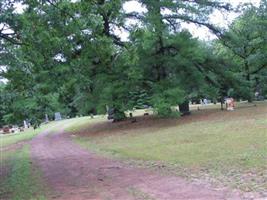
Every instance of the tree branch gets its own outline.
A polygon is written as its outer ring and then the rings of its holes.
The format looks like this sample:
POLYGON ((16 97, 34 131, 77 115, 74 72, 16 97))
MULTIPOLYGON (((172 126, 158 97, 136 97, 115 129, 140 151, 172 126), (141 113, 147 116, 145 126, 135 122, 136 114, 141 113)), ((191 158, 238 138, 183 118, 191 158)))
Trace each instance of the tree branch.
POLYGON ((256 74, 265 68, 267 68, 267 64, 266 63, 260 67, 259 68, 255 70, 250 73, 251 75, 256 74))
POLYGON ((167 15, 163 16, 163 19, 167 19, 165 20, 172 19, 179 19, 185 22, 193 23, 198 25, 207 27, 210 31, 211 31, 219 38, 221 38, 223 35, 222 30, 221 30, 217 27, 215 27, 215 26, 211 24, 206 22, 202 22, 191 18, 187 16, 175 14, 173 15, 167 15))
POLYGON ((232 4, 226 3, 225 4, 223 3, 214 1, 200 0, 181 0, 184 2, 193 3, 201 5, 204 5, 210 7, 214 7, 219 9, 223 9, 228 11, 232 10, 231 5, 232 4))
POLYGON ((24 43, 15 39, 11 37, 10 38, 8 34, 6 34, 0 33, 0 38, 1 38, 13 44, 18 45, 26 45, 26 43, 24 43))

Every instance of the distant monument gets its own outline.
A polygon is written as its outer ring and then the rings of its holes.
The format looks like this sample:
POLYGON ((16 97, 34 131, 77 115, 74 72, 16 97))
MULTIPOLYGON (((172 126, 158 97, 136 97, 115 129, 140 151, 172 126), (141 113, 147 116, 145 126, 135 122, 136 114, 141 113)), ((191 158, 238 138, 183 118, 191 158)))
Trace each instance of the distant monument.
POLYGON ((56 112, 55 115, 55 121, 57 121, 62 120, 60 112, 56 112))
POLYGON ((48 123, 49 122, 49 118, 47 114, 45 114, 45 123, 48 123))
POLYGON ((29 120, 24 120, 23 122, 24 128, 29 128, 30 126, 30 125, 28 121, 29 120))

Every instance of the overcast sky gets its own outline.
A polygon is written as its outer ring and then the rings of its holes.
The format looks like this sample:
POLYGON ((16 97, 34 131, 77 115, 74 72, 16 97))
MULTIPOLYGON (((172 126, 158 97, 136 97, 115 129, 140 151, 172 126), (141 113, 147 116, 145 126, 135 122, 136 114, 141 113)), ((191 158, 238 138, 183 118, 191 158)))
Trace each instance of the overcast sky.
MULTIPOLYGON (((201 39, 206 40, 214 39, 216 37, 211 33, 210 33, 208 29, 204 27, 200 27, 193 24, 188 24, 184 23, 183 25, 182 23, 182 27, 189 29, 189 30, 194 37, 197 37, 201 39)), ((235 13, 226 13, 224 14, 218 11, 218 12, 213 13, 210 17, 211 22, 214 24, 225 27, 231 22, 239 15, 235 13)), ((128 12, 134 12, 132 11, 140 12, 144 12, 147 10, 134 0, 127 2, 124 6, 124 10, 128 12)), ((260 0, 223 0, 223 2, 230 3, 235 7, 236 7, 241 3, 251 3, 254 5, 258 6, 260 2, 260 0)), ((122 38, 124 41, 128 36, 126 32, 121 31, 116 31, 122 38)))
MULTIPOLYGON (((221 27, 225 27, 231 22, 239 15, 235 13, 224 13, 224 14, 218 11, 213 13, 210 17, 210 21, 214 24, 218 25, 221 27)), ((204 27, 200 27, 193 24, 189 24, 183 23, 182 26, 183 27, 188 29, 194 37, 197 37, 203 40, 208 40, 213 39, 216 37, 211 33, 210 33, 208 29, 204 27)), ((125 3, 123 7, 126 12, 145 12, 146 10, 145 8, 141 6, 142 5, 134 0, 133 0, 126 3, 125 3)), ((241 3, 251 3, 254 5, 258 6, 260 2, 260 0, 220 0, 223 2, 230 3, 235 7, 239 5, 241 3)), ((127 40, 128 34, 122 30, 115 30, 115 33, 120 36, 123 40, 127 40)), ((18 4, 17 9, 18 12, 22 12, 23 8, 23 7, 19 5, 18 4)), ((70 0, 73 1, 77 1, 75 0, 70 0)))
MULTIPOLYGON (((182 26, 190 31, 193 36, 203 40, 208 40, 216 38, 212 33, 210 33, 208 29, 204 27, 200 27, 193 24, 185 24, 185 22, 182 26)), ((231 13, 223 14, 219 12, 214 12, 210 17, 211 22, 220 26, 226 26, 235 19, 235 18, 239 15, 235 13, 231 13)), ((144 12, 147 10, 134 0, 131 1, 127 2, 123 7, 126 12, 134 12, 132 11, 140 12, 144 12)), ((224 2, 230 3, 234 6, 238 6, 241 3, 251 3, 256 6, 258 6, 260 2, 260 0, 224 0, 224 2)), ((117 30, 115 31, 122 39, 123 40, 127 40, 128 34, 125 32, 121 30, 117 30)), ((21 5, 17 5, 17 12, 23 12, 23 8, 21 5)), ((3 70, 3 66, 0 66, 0 71, 3 70)), ((3 81, 0 76, 0 81, 2 80, 3 81)), ((74 1, 76 0, 72 0, 70 1, 74 1)))

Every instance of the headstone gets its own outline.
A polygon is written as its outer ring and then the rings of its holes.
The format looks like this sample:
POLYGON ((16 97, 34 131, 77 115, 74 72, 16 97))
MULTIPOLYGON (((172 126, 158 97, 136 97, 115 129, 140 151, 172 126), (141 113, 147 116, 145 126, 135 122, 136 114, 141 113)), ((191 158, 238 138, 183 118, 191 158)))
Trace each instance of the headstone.
POLYGON ((24 127, 25 129, 28 128, 28 124, 26 120, 23 121, 24 127))
POLYGON ((49 121, 48 115, 46 113, 45 115, 45 123, 48 123, 49 121))
POLYGON ((106 112, 109 113, 110 108, 108 107, 110 106, 106 105, 106 112))
MULTIPOLYGON (((108 116, 107 119, 109 120, 114 119, 114 108, 109 108, 107 114, 108 112, 108 116)), ((108 108, 108 107, 107 106, 107 108, 108 108)))
POLYGON ((55 121, 57 121, 62 120, 60 112, 56 112, 55 115, 55 121))

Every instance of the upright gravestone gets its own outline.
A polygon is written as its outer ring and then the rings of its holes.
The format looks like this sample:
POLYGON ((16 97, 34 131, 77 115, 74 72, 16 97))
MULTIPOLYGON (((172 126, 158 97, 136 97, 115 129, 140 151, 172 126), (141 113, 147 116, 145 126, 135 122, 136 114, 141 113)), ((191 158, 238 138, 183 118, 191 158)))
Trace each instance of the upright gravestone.
POLYGON ((58 121, 62 119, 61 116, 60 112, 56 112, 55 115, 55 121, 58 121))
POLYGON ((23 121, 24 127, 25 129, 28 128, 28 124, 26 120, 23 121))
POLYGON ((49 121, 48 115, 46 113, 45 115, 45 123, 48 123, 49 121))

